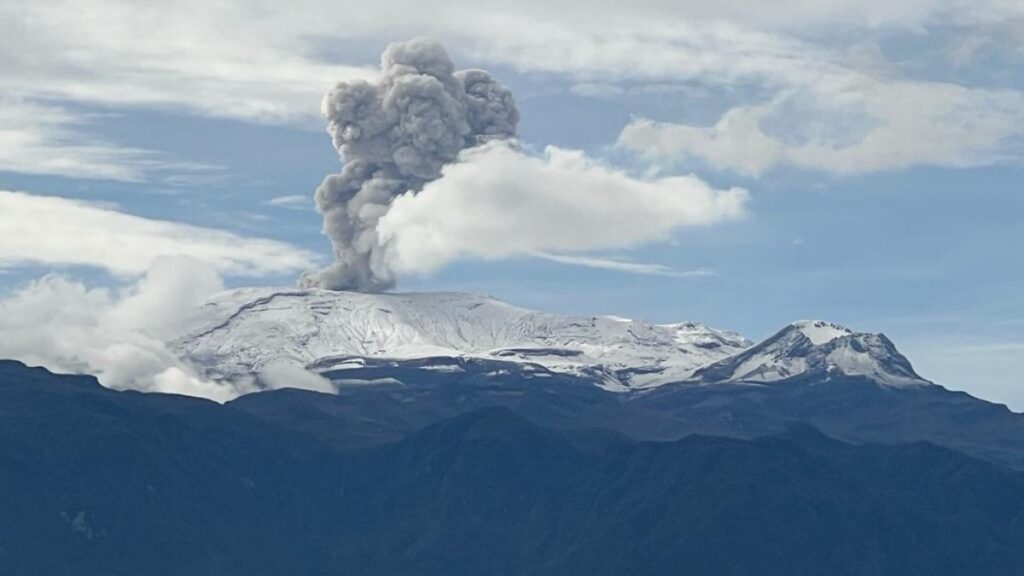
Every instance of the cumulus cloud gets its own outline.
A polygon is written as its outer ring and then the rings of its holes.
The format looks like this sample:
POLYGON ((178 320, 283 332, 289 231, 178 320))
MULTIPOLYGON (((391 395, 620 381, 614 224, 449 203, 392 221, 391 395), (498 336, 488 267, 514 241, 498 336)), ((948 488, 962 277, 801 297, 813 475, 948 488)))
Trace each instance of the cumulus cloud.
POLYGON ((740 106, 727 111, 715 125, 706 127, 635 119, 620 133, 619 145, 655 160, 696 158, 716 168, 757 176, 775 167, 786 166, 843 174, 852 174, 908 168, 917 165, 961 167, 992 164, 1016 156, 1013 141, 1024 121, 1024 98, 1017 92, 971 89, 942 83, 914 82, 883 83, 864 78, 839 98, 821 97, 821 85, 809 86, 760 106, 740 106))
POLYGON ((145 272, 156 258, 163 256, 186 256, 208 263, 225 275, 255 276, 293 272, 310 268, 317 261, 311 253, 286 243, 267 239, 243 237, 229 232, 131 215, 103 206, 66 198, 0 190, 0 267, 29 264, 90 266, 104 269, 116 275, 137 275, 145 272))
POLYGON ((541 158, 529 155, 506 143, 496 142, 464 151, 457 162, 445 167, 441 178, 427 184, 419 193, 398 196, 376 227, 386 248, 387 263, 399 272, 427 273, 457 258, 495 259, 551 253, 567 253, 623 248, 670 239, 672 231, 680 227, 708 225, 744 216, 748 192, 739 188, 717 190, 694 175, 638 179, 588 157, 582 152, 548 147, 541 158))
POLYGON ((114 388, 185 394, 224 401, 253 389, 249 382, 215 382, 204 379, 190 366, 180 361, 165 343, 167 337, 179 331, 211 293, 221 290, 221 281, 214 268, 200 262, 184 258, 158 258, 145 277, 135 284, 121 290, 87 287, 81 283, 59 275, 50 275, 26 285, 0 302, 0 357, 17 359, 32 365, 42 365, 54 371, 95 374, 105 386, 114 388))

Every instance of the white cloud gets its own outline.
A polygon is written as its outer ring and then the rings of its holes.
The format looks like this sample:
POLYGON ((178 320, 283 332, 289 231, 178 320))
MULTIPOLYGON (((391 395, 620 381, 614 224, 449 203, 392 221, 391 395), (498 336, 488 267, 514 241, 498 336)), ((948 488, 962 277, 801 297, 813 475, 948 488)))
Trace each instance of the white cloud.
POLYGON ((645 119, 634 120, 621 132, 618 144, 653 159, 676 159, 697 158, 713 166, 756 176, 774 167, 787 166, 845 174, 901 169, 917 165, 961 167, 991 164, 1020 155, 1019 144, 1012 143, 1024 124, 1024 97, 1017 92, 973 89, 947 84, 923 82, 881 82, 865 77, 841 93, 822 95, 822 84, 809 85, 765 105, 737 107, 725 113, 715 125, 708 127, 655 122, 645 119))
POLYGON ((336 81, 373 76, 372 59, 383 43, 416 35, 431 35, 487 63, 509 64, 524 70, 598 76, 603 80, 625 77, 671 79, 698 76, 710 82, 810 72, 834 56, 810 43, 793 40, 813 26, 820 31, 895 29, 917 32, 928 26, 993 24, 1024 16, 1024 8, 1012 0, 838 0, 827 2, 784 0, 774 2, 690 0, 668 3, 658 0, 638 0, 625 9, 620 2, 572 0, 561 2, 486 0, 470 5, 458 0, 418 3, 387 0, 370 4, 348 0, 314 0, 295 6, 275 2, 172 0, 156 3, 127 3, 114 0, 11 0, 0 6, 0 61, 5 72, 0 83, 7 94, 113 104, 158 106, 255 121, 293 121, 315 117, 321 95, 336 81), (374 44, 356 59, 332 46, 347 47, 359 42, 374 44))
POLYGON ((532 255, 538 258, 569 265, 646 275, 665 276, 682 278, 689 277, 706 277, 715 275, 714 270, 704 269, 680 270, 664 265, 619 259, 597 258, 599 257, 545 253, 547 252, 537 252, 532 255))
POLYGON ((143 181, 148 175, 172 172, 186 177, 216 171, 217 167, 203 164, 174 161, 155 151, 122 146, 96 139, 85 130, 94 118, 88 115, 75 114, 60 106, 29 102, 14 98, 0 98, 0 171, 13 171, 35 174, 48 174, 80 178, 105 179, 123 181, 143 181))
POLYGON ((545 253, 567 253, 624 248, 670 239, 673 230, 687 226, 701 226, 743 217, 748 194, 742 189, 716 190, 694 175, 638 179, 585 156, 582 152, 548 147, 543 157, 532 157, 501 143, 465 151, 457 162, 446 167, 441 178, 428 184, 420 193, 399 196, 377 226, 395 271, 421 273, 429 272, 456 258, 496 259, 545 253))
POLYGON ((276 207, 300 210, 310 209, 314 206, 312 195, 307 194, 305 195, 288 195, 271 198, 263 203, 266 205, 276 207))
POLYGON ((183 333, 202 313, 201 306, 215 293, 223 289, 221 279, 214 266, 186 257, 161 257, 156 259, 143 277, 122 289, 92 288, 65 276, 52 274, 27 284, 0 300, 0 358, 16 359, 31 365, 42 365, 55 372, 94 374, 106 387, 188 395, 224 402, 240 395, 268 388, 296 388, 333 393, 335 388, 324 378, 297 365, 280 363, 268 366, 253 378, 248 377, 231 380, 211 380, 175 353, 168 344, 183 333))
POLYGON ((169 350, 164 341, 183 327, 198 311, 209 295, 221 289, 221 283, 215 269, 206 264, 185 258, 161 258, 154 261, 146 276, 133 285, 119 291, 98 288, 90 289, 80 283, 58 275, 51 275, 29 284, 0 301, 0 357, 20 360, 31 365, 42 365, 54 371, 95 374, 104 385, 113 388, 184 394, 224 401, 255 389, 251 382, 216 382, 207 380, 169 350))
POLYGON ((90 115, 51 104, 60 101, 118 109, 141 107, 267 123, 317 124, 320 98, 336 81, 373 76, 371 67, 333 64, 311 56, 312 42, 306 37, 322 31, 312 14, 291 7, 257 6, 248 2, 170 1, 154 3, 107 0, 14 0, 0 4, 0 91, 7 97, 0 101, 0 170, 75 177, 132 181, 149 180, 155 171, 189 182, 189 174, 209 168, 172 160, 158 153, 110 142, 88 130, 90 115), (311 26, 287 17, 288 13, 303 14, 311 26))
POLYGON ((262 122, 279 122, 313 118, 317 114, 320 97, 335 81, 373 75, 371 69, 333 64, 310 56, 311 43, 305 35, 328 31, 313 13, 290 6, 241 2, 170 1, 157 3, 127 3, 114 0, 57 0, 43 3, 30 0, 16 0, 0 5, 0 51, 4 73, 0 83, 7 94, 108 104, 152 106, 262 122))
POLYGON ((117 275, 134 275, 144 273, 156 258, 163 256, 186 256, 208 263, 226 275, 257 276, 301 271, 316 266, 315 257, 306 251, 286 243, 266 239, 244 237, 224 231, 193 226, 175 222, 143 218, 81 201, 64 198, 0 190, 0 267, 30 264, 91 266, 105 269, 117 275))
MULTIPOLYGON (((64 100, 117 107, 143 106, 258 122, 315 123, 320 97, 335 81, 373 76, 372 56, 388 41, 426 34, 446 42, 460 58, 572 79, 576 93, 609 97, 624 89, 615 82, 663 84, 676 82, 743 89, 775 99, 795 92, 803 101, 814 101, 821 117, 809 129, 861 112, 861 107, 883 105, 869 112, 884 127, 859 149, 833 152, 828 138, 806 141, 808 150, 754 150, 783 162, 842 172, 885 163, 886 142, 919 142, 950 133, 949 127, 963 118, 960 106, 979 115, 979 134, 970 126, 953 131, 953 140, 967 134, 969 146, 904 154, 892 167, 922 162, 956 166, 981 163, 1018 151, 1004 151, 988 125, 1005 119, 1001 109, 985 111, 994 95, 980 88, 962 88, 950 83, 915 82, 901 76, 900 66, 882 61, 884 71, 850 57, 849 39, 906 36, 955 28, 974 38, 991 38, 990 30, 1024 26, 1024 7, 1016 0, 888 0, 780 1, 642 0, 624 5, 610 0, 570 0, 563 2, 485 0, 471 5, 454 0, 425 3, 310 0, 299 7, 275 2, 176 0, 142 4, 105 0, 11 0, 0 5, 0 91, 24 102, 64 100), (884 106, 888 97, 910 93, 923 109, 904 123, 893 119, 901 111, 884 106), (936 116, 950 105, 946 130, 936 128, 936 116)), ((138 180, 149 153, 76 138, 70 145, 45 123, 33 123, 33 153, 17 153, 7 145, 5 170, 59 170, 66 174, 138 180)), ((744 169, 767 161, 719 151, 725 165, 744 169)), ((992 48, 1021 52, 1020 35, 1008 34, 998 42, 1015 44, 992 48)), ((687 137, 708 142, 721 128, 688 126, 703 131, 687 137)), ((737 114, 765 104, 746 101, 737 114)), ((1020 135, 1019 120, 1008 131, 1020 135)))
POLYGON ((715 166, 729 168, 745 174, 758 175, 779 161, 781 144, 761 132, 759 124, 765 113, 764 109, 738 108, 727 112, 714 127, 704 128, 678 124, 656 123, 646 119, 635 119, 622 130, 617 143, 652 160, 679 160, 689 156, 695 156, 715 166))

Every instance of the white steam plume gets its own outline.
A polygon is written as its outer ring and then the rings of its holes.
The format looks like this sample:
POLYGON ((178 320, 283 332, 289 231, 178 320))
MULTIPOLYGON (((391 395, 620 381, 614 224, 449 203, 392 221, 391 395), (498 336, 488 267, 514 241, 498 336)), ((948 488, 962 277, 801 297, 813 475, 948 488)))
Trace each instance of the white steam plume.
POLYGON ((176 354, 168 345, 191 321, 211 295, 222 288, 221 280, 214 266, 186 257, 158 257, 141 280, 122 289, 89 288, 80 282, 58 275, 49 275, 26 285, 0 301, 0 358, 16 359, 31 365, 41 365, 55 372, 93 374, 107 387, 198 396, 221 402, 264 388, 293 387, 332 392, 329 383, 299 366, 277 365, 254 377, 228 381, 210 380, 176 354))
MULTIPOLYGON (((749 194, 744 188, 716 189, 695 175, 636 178, 579 152, 549 146, 542 157, 529 155, 500 141, 462 152, 458 162, 445 166, 443 177, 427 184, 420 193, 399 195, 376 228, 386 247, 384 254, 389 268, 400 273, 427 274, 450 262, 464 258, 490 260, 531 256, 582 264, 579 254, 596 250, 625 249, 652 242, 669 240, 677 228, 709 225, 745 217, 749 194)), ((651 271, 651 267, 632 267, 632 271, 651 271)))
POLYGON ((207 297, 222 288, 220 276, 210 265, 184 257, 162 257, 156 259, 148 273, 134 285, 119 291, 97 288, 91 289, 78 282, 59 275, 50 275, 29 284, 0 302, 0 357, 17 359, 31 365, 41 365, 58 372, 93 374, 107 387, 121 389, 132 388, 146 391, 179 393, 224 401, 244 392, 233 384, 208 381, 179 359, 165 344, 166 339, 174 334, 207 297))

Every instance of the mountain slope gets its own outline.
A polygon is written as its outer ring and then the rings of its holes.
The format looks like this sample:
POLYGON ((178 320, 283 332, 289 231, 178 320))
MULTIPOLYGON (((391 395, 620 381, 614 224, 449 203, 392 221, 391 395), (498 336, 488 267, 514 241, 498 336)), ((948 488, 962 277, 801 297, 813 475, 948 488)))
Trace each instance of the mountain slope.
POLYGON ((767 383, 799 378, 814 378, 824 381, 834 377, 863 377, 888 386, 915 386, 931 384, 915 373, 910 363, 883 334, 856 333, 844 327, 822 321, 803 321, 792 324, 760 343, 728 358, 717 361, 695 371, 692 380, 708 383, 727 382, 767 383))
POLYGON ((394 443, 350 454, 330 450, 305 436, 255 418, 230 405, 173 396, 106 390, 89 378, 61 376, 0 361, 0 557, 0 573, 7 575, 324 575, 328 574, 441 576, 590 574, 639 576, 753 574, 766 576, 931 574, 943 576, 1020 574, 1024 566, 1024 476, 926 443, 891 446, 842 444, 805 426, 790 427, 778 435, 750 441, 696 436, 673 442, 640 442, 605 432, 544 430, 504 409, 486 409, 435 422, 394 443))
POLYGON ((841 440, 856 442, 930 441, 1007 466, 1024 469, 1024 417, 1000 406, 947 390, 920 377, 885 335, 861 333, 824 321, 798 321, 754 346, 734 334, 687 323, 662 326, 605 317, 568 317, 525 310, 486 297, 461 294, 366 294, 320 291, 242 290, 223 293, 205 308, 204 319, 174 346, 213 377, 245 377, 280 362, 294 363, 328 378, 337 391, 333 397, 279 389, 234 400, 233 406, 270 422, 314 436, 321 442, 348 450, 389 442, 439 420, 491 406, 504 406, 542 426, 566 430, 587 427, 609 428, 641 440, 675 440, 692 433, 751 438, 778 432, 796 420, 809 422, 841 440))
POLYGON ((169 395, 117 392, 102 387, 92 377, 56 375, 15 362, 0 361, 0 519, 0 574, 13 576, 50 575, 101 575, 259 574, 286 573, 289 565, 302 568, 327 520, 311 513, 327 503, 305 499, 305 494, 324 493, 341 472, 332 452, 309 439, 249 415, 203 399, 169 395))
POLYGON ((640 440, 673 441, 695 433, 748 439, 778 433, 796 422, 808 422, 835 438, 851 442, 901 443, 927 441, 1002 465, 1024 471, 1024 414, 939 386, 885 386, 867 378, 832 376, 826 383, 813 378, 782 381, 770 384, 720 383, 713 385, 674 384, 637 394, 612 394, 576 378, 556 374, 547 379, 525 380, 511 374, 481 381, 472 368, 456 373, 429 373, 433 380, 420 378, 412 367, 380 368, 410 383, 341 387, 336 395, 296 390, 274 390, 242 396, 228 404, 272 423, 308 434, 322 442, 346 450, 390 442, 440 420, 487 407, 500 406, 545 427, 567 430, 590 428, 610 429, 640 440))
POLYGON ((837 325, 820 321, 797 322, 755 346, 734 332, 712 329, 697 323, 658 325, 606 316, 577 317, 543 313, 516 307, 488 297, 455 293, 370 294, 311 290, 242 289, 221 293, 202 309, 201 319, 172 344, 174 349, 216 379, 258 375, 268 368, 285 362, 323 373, 339 384, 363 384, 390 381, 384 367, 418 366, 418 378, 430 378, 428 371, 452 373, 483 366, 487 369, 473 374, 481 380, 512 372, 522 379, 546 378, 556 373, 580 378, 611 392, 640 391, 682 381, 706 384, 728 382, 769 383, 800 377, 862 376, 888 386, 927 385, 884 335, 857 333, 837 325), (465 365, 464 359, 478 360, 478 364, 465 365))
MULTIPOLYGON (((467 357, 505 363, 496 369, 530 371, 536 368, 584 377, 605 388, 618 391, 643 388, 687 378, 695 369, 749 347, 750 342, 732 332, 715 330, 696 323, 658 325, 603 316, 577 317, 542 313, 513 306, 488 297, 455 293, 370 294, 351 292, 244 289, 222 293, 204 307, 201 320, 173 344, 179 352, 217 378, 254 374, 275 363, 294 363, 321 371, 338 371, 365 366, 366 361, 396 361, 467 357)), ((451 364, 436 363, 436 370, 452 369, 451 364)))

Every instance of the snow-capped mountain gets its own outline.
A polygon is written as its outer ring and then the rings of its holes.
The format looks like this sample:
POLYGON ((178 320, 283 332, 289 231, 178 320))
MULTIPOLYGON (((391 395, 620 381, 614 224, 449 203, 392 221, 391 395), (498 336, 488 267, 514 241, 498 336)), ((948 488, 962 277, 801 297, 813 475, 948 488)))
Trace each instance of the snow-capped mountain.
POLYGON ((204 307, 200 318, 172 346, 184 357, 216 379, 259 374, 273 365, 288 364, 329 375, 331 381, 357 383, 388 381, 388 365, 438 373, 477 370, 480 376, 517 374, 534 379, 558 374, 580 377, 607 390, 619 392, 648 389, 671 383, 767 383, 808 376, 827 378, 834 375, 863 376, 882 384, 900 386, 925 383, 885 336, 859 333, 821 320, 794 323, 756 346, 735 332, 712 329, 700 323, 654 324, 611 316, 566 316, 523 309, 486 296, 457 293, 398 293, 376 294, 314 290, 240 289, 221 293, 204 307))
POLYGON ((856 333, 842 326, 822 321, 801 321, 792 324, 757 345, 726 359, 716 362, 696 371, 692 380, 704 382, 732 382, 765 383, 782 381, 805 377, 824 379, 837 375, 866 377, 879 383, 892 386, 920 385, 929 383, 915 373, 909 361, 897 351, 892 342, 882 334, 856 333))
MULTIPOLYGON (((285 362, 335 374, 348 368, 363 368, 368 360, 404 361, 431 358, 467 358, 484 359, 520 366, 538 366, 553 372, 587 376, 606 389, 623 391, 685 380, 697 369, 748 348, 752 343, 734 332, 716 330, 697 323, 658 325, 608 316, 562 316, 516 307, 489 297, 459 293, 372 294, 313 290, 242 289, 221 293, 203 308, 200 320, 172 345, 184 356, 216 378, 258 373, 268 366, 285 362)), ((433 362, 432 370, 458 369, 457 365, 433 362)))

